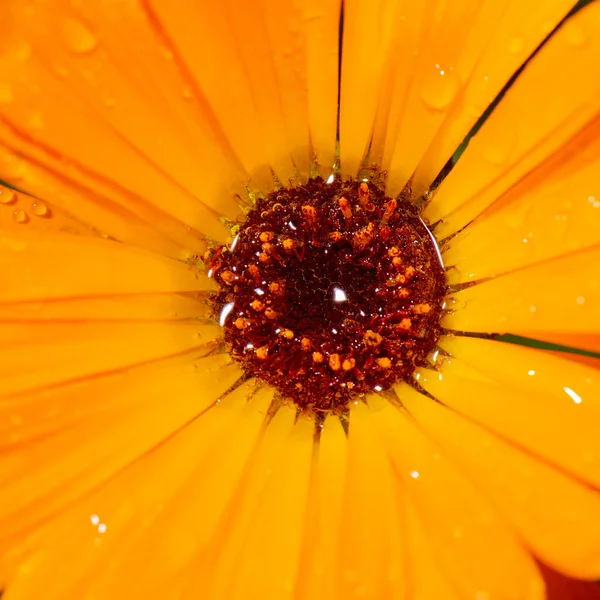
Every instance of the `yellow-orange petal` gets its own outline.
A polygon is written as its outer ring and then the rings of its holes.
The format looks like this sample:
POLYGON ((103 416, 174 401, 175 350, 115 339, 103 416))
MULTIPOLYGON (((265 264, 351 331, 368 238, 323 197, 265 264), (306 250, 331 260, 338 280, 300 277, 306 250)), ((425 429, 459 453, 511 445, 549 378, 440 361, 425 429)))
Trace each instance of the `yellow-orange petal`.
POLYGON ((474 331, 491 333, 554 332, 596 334, 600 327, 600 248, 597 247, 509 273, 462 290, 447 300, 447 308, 456 310, 444 319, 443 323, 449 329, 459 331, 474 331))
POLYGON ((337 598, 377 600, 382 597, 403 598, 407 581, 405 539, 406 518, 403 498, 396 483, 392 466, 369 410, 364 404, 358 402, 350 406, 348 445, 348 465, 344 496, 343 523, 350 525, 342 527, 339 536, 337 583, 337 598))
POLYGON ((439 568, 426 533, 416 510, 411 502, 407 502, 407 542, 410 565, 411 598, 415 600, 430 600, 440 598, 447 600, 459 600, 460 596, 457 591, 450 583, 445 575, 439 568))
POLYGON ((210 531, 217 527, 219 514, 224 511, 245 466, 252 446, 256 440, 272 395, 257 389, 249 382, 226 396, 220 403, 142 456, 99 489, 39 529, 9 553, 12 561, 29 549, 35 549, 34 559, 25 558, 10 585, 10 594, 16 598, 37 596, 36 591, 45 585, 44 595, 49 598, 74 597, 90 594, 118 599, 131 597, 133 588, 140 595, 179 590, 185 583, 180 570, 188 566, 191 554, 211 536, 210 531), (241 428, 235 444, 227 443, 232 426, 241 428), (142 580, 134 574, 145 568, 146 575, 142 580))
POLYGON ((49 236, 41 239, 36 236, 7 236, 0 238, 0 267, 3 283, 0 293, 0 303, 31 302, 42 302, 68 298, 95 297, 147 293, 167 293, 190 292, 214 289, 214 282, 194 268, 184 263, 106 240, 73 236, 49 236))
POLYGON ((519 450, 440 404, 405 387, 400 393, 404 405, 427 434, 434 439, 512 526, 519 537, 540 559, 563 572, 575 577, 596 578, 600 572, 600 556, 597 551, 600 537, 600 494, 560 473, 527 453, 519 450))
POLYGON ((11 35, 4 40, 0 76, 11 93, 10 100, 3 105, 3 121, 10 134, 32 153, 36 147, 46 151, 48 163, 69 179, 72 171, 78 171, 102 184, 115 185, 190 227, 218 230, 219 215, 235 216, 239 210, 231 191, 241 176, 224 135, 203 99, 185 99, 185 74, 167 44, 138 3, 71 6, 68 2, 42 2, 33 7, 10 1, 2 9, 3 22, 10 23, 11 35))
POLYGON ((461 53, 459 64, 467 62, 471 69, 463 80, 462 99, 450 107, 441 126, 420 161, 413 178, 413 189, 418 195, 428 188, 476 122, 513 74, 524 62, 573 6, 573 2, 541 2, 534 5, 512 0, 508 2, 484 2, 472 31, 468 32, 466 41, 461 53))
MULTIPOLYGON (((176 258, 181 258, 192 252, 201 253, 205 251, 207 244, 195 231, 146 202, 119 188, 105 185, 74 170, 70 170, 68 178, 50 166, 43 166, 44 159, 35 155, 39 148, 30 147, 33 152, 29 154, 17 143, 18 150, 8 146, 0 141, 0 172, 5 180, 21 190, 26 189, 28 194, 13 191, 17 201, 1 205, 0 220, 3 229, 16 230, 22 233, 32 230, 41 235, 45 231, 56 233, 90 235, 127 243, 176 258), (16 218, 15 210, 23 211, 25 220, 16 218), (47 209, 44 215, 39 215, 42 203, 47 209)), ((208 227, 217 238, 223 233, 223 227, 208 227)), ((50 163, 55 159, 45 154, 50 163)))
POLYGON ((476 121, 513 73, 526 59, 556 23, 570 10, 572 3, 567 0, 538 4, 534 9, 515 0, 507 2, 438 2, 425 14, 417 45, 401 56, 391 58, 407 65, 414 63, 409 82, 393 93, 382 166, 388 171, 388 193, 397 194, 420 165, 428 173, 419 172, 413 182, 413 193, 420 194, 429 186, 476 121), (433 158, 427 151, 432 145, 433 158))
POLYGON ((294 165, 304 177, 308 174, 310 132, 316 150, 332 161, 335 144, 335 115, 337 68, 337 34, 339 1, 329 2, 329 6, 306 3, 284 3, 262 0, 254 5, 252 10, 241 10, 238 4, 229 1, 201 7, 188 0, 178 0, 169 4, 153 1, 147 3, 151 13, 165 30, 193 77, 194 84, 205 97, 245 169, 264 190, 273 185, 270 168, 274 170, 284 184, 295 176, 294 165), (315 106, 315 100, 326 105, 315 106))
POLYGON ((595 99, 600 92, 600 78, 596 76, 600 62, 600 42, 597 33, 600 22, 600 6, 592 3, 575 15, 558 31, 532 60, 479 131, 472 139, 457 165, 443 182, 425 213, 432 222, 443 219, 436 233, 443 238, 463 227, 503 193, 572 138, 579 130, 599 114, 595 99), (572 93, 564 93, 568 89, 577 90, 572 93))
POLYGON ((505 524, 467 478, 454 468, 446 456, 419 429, 407 414, 381 400, 380 405, 370 408, 397 470, 401 477, 425 530, 439 566, 461 595, 471 598, 483 597, 496 598, 543 599, 543 583, 532 559, 505 524), (440 501, 440 493, 445 490, 443 501, 440 501))
MULTIPOLYGON (((242 371, 225 355, 215 355, 196 360, 165 361, 71 384, 31 393, 20 400, 26 405, 36 402, 43 408, 20 425, 27 430, 39 423, 39 435, 34 440, 21 442, 18 433, 18 422, 8 441, 12 446, 0 463, 0 476, 3 492, 0 502, 0 546, 5 547, 4 540, 39 524, 96 487, 197 416, 240 378, 242 371)), ((11 418, 9 407, 6 417, 11 418)))
POLYGON ((595 486, 600 486, 600 439, 596 433, 600 416, 600 407, 593 402, 589 405, 573 390, 567 388, 561 398, 530 390, 522 391, 514 387, 493 382, 489 383, 454 374, 454 365, 459 359, 449 358, 439 372, 419 368, 416 375, 420 384, 439 401, 493 431, 534 455, 538 456, 570 474, 595 486))
POLYGON ((200 554, 191 566, 190 579, 183 596, 186 600, 200 597, 209 600, 219 600, 229 597, 234 585, 238 564, 244 554, 244 549, 252 524, 253 519, 265 497, 265 491, 270 484, 272 474, 276 472, 278 464, 290 442, 290 437, 294 429, 295 411, 290 407, 285 406, 280 408, 265 428, 249 459, 251 465, 237 490, 234 500, 228 508, 226 515, 220 522, 214 538, 214 544, 200 554))
POLYGON ((314 420, 300 416, 285 442, 248 529, 242 552, 235 564, 235 575, 227 598, 233 600, 260 600, 271 597, 292 600, 299 570, 304 522, 306 514, 312 459, 314 428, 314 420))
POLYGON ((587 126, 572 140, 511 189, 458 235, 452 238, 444 249, 444 264, 454 267, 448 271, 449 283, 459 283, 486 278, 598 244, 600 228, 600 186, 597 182, 597 174, 600 167, 600 118, 587 126))
MULTIPOLYGON (((578 396, 585 404, 600 406, 600 374, 597 369, 568 360, 565 353, 558 354, 518 345, 483 339, 460 336, 450 337, 446 336, 438 342, 442 349, 458 359, 451 368, 463 377, 472 377, 472 374, 464 370, 464 362, 497 383, 513 387, 525 392, 548 395, 548 402, 557 397, 560 401, 578 396)), ((444 359, 438 355, 441 371, 443 376, 444 359)))
POLYGON ((314 459, 304 544, 300 572, 297 582, 297 595, 303 600, 330 600, 336 598, 336 574, 340 565, 338 550, 339 535, 343 525, 342 514, 348 458, 348 445, 347 438, 337 416, 328 416, 324 421, 314 459))

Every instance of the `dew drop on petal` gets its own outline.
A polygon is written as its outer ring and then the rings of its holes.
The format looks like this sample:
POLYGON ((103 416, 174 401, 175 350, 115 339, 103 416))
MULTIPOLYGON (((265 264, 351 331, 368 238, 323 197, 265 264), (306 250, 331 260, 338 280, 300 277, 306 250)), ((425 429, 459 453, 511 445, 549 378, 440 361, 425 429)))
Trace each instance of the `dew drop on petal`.
POLYGON ((46 204, 40 201, 37 201, 32 204, 31 208, 31 212, 35 215, 39 217, 47 217, 51 216, 50 210, 46 204))
POLYGON ((8 205, 9 204, 13 204, 17 201, 17 197, 14 191, 6 188, 0 188, 0 204, 8 205))
POLYGON ((98 41, 94 34, 79 20, 72 18, 65 18, 61 24, 61 31, 64 43, 68 50, 76 54, 87 54, 94 51, 98 45, 98 41))
POLYGON ((420 90, 420 95, 421 99, 426 106, 432 110, 441 111, 447 108, 453 101, 459 92, 460 84, 458 76, 452 67, 444 67, 436 63, 430 67, 424 75, 420 90))
POLYGON ((17 223, 21 224, 25 224, 29 221, 29 217, 27 213, 25 211, 21 210, 16 210, 13 214, 13 218, 17 223))

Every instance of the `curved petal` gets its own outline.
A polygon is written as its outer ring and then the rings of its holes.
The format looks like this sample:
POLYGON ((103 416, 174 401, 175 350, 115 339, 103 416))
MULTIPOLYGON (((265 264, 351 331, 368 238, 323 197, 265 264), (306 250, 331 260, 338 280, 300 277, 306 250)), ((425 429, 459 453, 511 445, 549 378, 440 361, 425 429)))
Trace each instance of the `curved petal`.
POLYGON ((349 41, 343 46, 340 114, 341 162, 343 174, 355 176, 367 149, 371 160, 388 171, 388 191, 394 195, 402 189, 423 158, 417 185, 419 193, 430 184, 475 122, 512 74, 573 5, 569 0, 537 3, 535 8, 513 1, 480 2, 476 3, 436 1, 415 3, 398 0, 394 2, 349 2, 345 4, 344 39, 349 41), (423 157, 431 143, 431 151, 423 157))
POLYGON ((597 34, 600 23, 600 7, 594 2, 575 15, 553 35, 507 92, 503 99, 470 142, 458 163, 440 186, 424 215, 432 222, 443 219, 435 234, 445 238, 463 227, 530 171, 540 164, 576 135, 579 130, 598 116, 597 98, 600 91, 600 78, 598 72, 600 61, 600 41, 597 34), (574 89, 576 93, 563 93, 567 89, 574 89))
POLYGON ((392 466, 369 410, 362 402, 351 405, 349 420, 347 477, 344 492, 343 525, 339 537, 339 560, 337 597, 358 600, 362 598, 374 600, 384 597, 396 598, 403 597, 407 579, 404 542, 405 516, 403 496, 396 484, 392 466))
POLYGON ((449 241, 443 252, 445 264, 454 266, 448 272, 448 282, 454 284, 477 280, 507 272, 596 245, 599 239, 600 225, 600 187, 597 176, 600 165, 600 118, 592 123, 554 155, 525 177, 472 223, 449 241))
POLYGON ((193 360, 165 361, 71 384, 31 393, 14 403, 3 404, 2 412, 8 420, 13 415, 13 429, 7 441, 6 453, 0 465, 0 479, 4 491, 0 499, 1 546, 5 549, 6 539, 38 524, 61 510, 109 478, 139 456, 194 418, 237 381, 242 374, 237 365, 230 364, 227 354, 193 360), (36 426, 38 435, 30 439, 36 426))
POLYGON ((337 578, 336 574, 340 565, 338 546, 339 535, 343 525, 342 514, 345 488, 344 483, 347 476, 348 454, 348 443, 346 435, 337 417, 331 415, 326 418, 321 431, 314 461, 302 563, 300 574, 297 581, 297 594, 303 600, 328 600, 335 598, 337 578))
POLYGON ((436 402, 409 389, 398 390, 406 408, 427 434, 439 444, 509 522, 526 545, 543 561, 564 572, 576 577, 597 578, 600 571, 600 494, 572 480, 477 426, 436 402))
POLYGON ((34 6, 10 1, 2 6, 3 22, 8 23, 12 34, 3 40, 0 64, 0 77, 10 95, 5 94, 2 115, 3 127, 0 138, 14 149, 36 157, 68 179, 83 177, 93 182, 100 192, 105 185, 116 187, 122 196, 133 195, 140 204, 156 208, 169 217, 211 235, 219 230, 219 215, 236 216, 239 211, 233 193, 242 177, 224 137, 203 98, 186 98, 184 92, 186 75, 137 2, 123 2, 73 6, 66 2, 43 1, 34 6))
POLYGON ((335 143, 337 88, 337 53, 340 0, 329 0, 325 2, 275 2, 268 0, 253 3, 251 9, 245 11, 238 3, 229 1, 200 6, 190 0, 179 0, 167 3, 150 0, 145 4, 177 49, 180 58, 189 68, 194 84, 205 97, 246 171, 259 177, 257 181, 263 188, 273 185, 270 168, 274 169, 282 182, 295 177, 294 165, 305 178, 308 174, 309 148, 310 141, 327 174, 332 166, 335 143))
POLYGON ((394 464, 406 487, 409 498, 413 502, 440 567, 459 593, 470 598, 482 597, 499 598, 540 599, 544 597, 542 580, 530 556, 513 536, 508 527, 497 515, 471 484, 421 431, 406 413, 381 400, 378 404, 372 403, 371 410, 394 464), (440 494, 445 490, 444 501, 440 503, 440 494), (486 552, 491 547, 494 552, 486 552))
POLYGON ((593 401, 589 404, 569 388, 565 388, 563 395, 559 397, 529 390, 523 391, 508 385, 472 379, 455 373, 454 365, 459 359, 449 358, 440 372, 419 368, 416 377, 424 389, 444 404, 475 421, 534 455, 538 456, 568 473, 596 487, 600 487, 600 439, 597 432, 600 415, 600 406, 593 401))
MULTIPOLYGON (((573 396, 568 396, 567 392, 580 398, 587 404, 600 406, 600 374, 598 370, 566 359, 564 352, 560 357, 545 351, 496 341, 460 336, 450 337, 446 336, 439 341, 439 345, 444 351, 457 358, 459 363, 466 363, 499 384, 510 386, 525 392, 530 391, 536 395, 543 394, 552 395, 547 399, 557 398, 563 401, 573 396)), ((444 370, 444 359, 438 355, 438 360, 444 370)))
POLYGON ((491 333, 541 333, 545 332, 595 334, 600 330, 600 248, 597 246, 591 249, 522 269, 469 287, 453 295, 447 302, 447 307, 455 311, 446 317, 443 323, 446 328, 457 331, 473 331, 491 333))
POLYGON ((10 555, 12 561, 21 560, 23 565, 11 582, 8 592, 13 598, 29 598, 41 595, 50 598, 80 597, 91 592, 100 597, 125 598, 163 593, 170 595, 185 582, 180 570, 187 567, 197 545, 210 538, 240 479, 259 435, 272 394, 256 391, 252 384, 245 384, 224 398, 221 403, 194 420, 173 436, 151 449, 97 490, 28 536, 13 548, 10 555), (232 427, 239 432, 235 444, 226 443, 232 427), (146 575, 139 578, 140 568, 146 575))

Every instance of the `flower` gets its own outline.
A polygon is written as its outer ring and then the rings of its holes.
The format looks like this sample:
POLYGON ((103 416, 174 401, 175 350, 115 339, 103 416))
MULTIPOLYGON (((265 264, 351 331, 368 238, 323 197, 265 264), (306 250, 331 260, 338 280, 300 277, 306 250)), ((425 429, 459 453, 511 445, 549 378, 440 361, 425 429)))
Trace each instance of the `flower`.
POLYGON ((208 240, 227 241, 223 221, 236 220, 256 190, 270 191, 273 171, 282 183, 317 173, 327 177, 336 157, 340 0, 221 2, 114 0, 107 2, 3 0, 0 11, 4 28, 0 49, 0 243, 2 346, 0 408, 3 452, 0 461, 0 579, 8 599, 147 598, 256 599, 379 598, 531 600, 545 598, 544 582, 564 581, 557 573, 590 581, 600 576, 599 371, 574 355, 529 348, 493 339, 504 333, 581 348, 597 360, 600 313, 600 190, 598 186, 600 103, 600 5, 593 3, 564 21, 573 2, 559 0, 535 6, 517 2, 344 2, 340 92, 339 164, 343 177, 356 177, 365 156, 387 172, 387 194, 398 195, 409 180, 442 249, 449 288, 443 334, 427 368, 416 369, 413 382, 350 404, 347 433, 337 415, 328 415, 315 435, 314 419, 277 400, 273 388, 248 381, 220 344, 221 328, 210 320, 214 282, 196 267, 208 240), (511 76, 527 63, 443 181, 437 175, 511 76))

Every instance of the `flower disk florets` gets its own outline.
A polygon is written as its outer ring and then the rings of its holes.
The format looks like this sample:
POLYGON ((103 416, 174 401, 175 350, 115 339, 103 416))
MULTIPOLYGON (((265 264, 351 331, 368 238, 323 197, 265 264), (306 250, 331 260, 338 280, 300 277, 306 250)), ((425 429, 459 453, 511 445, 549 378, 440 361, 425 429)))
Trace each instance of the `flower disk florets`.
POLYGON ((221 286, 214 303, 223 323, 226 343, 232 356, 241 363, 247 373, 274 386, 303 411, 343 411, 350 400, 369 392, 386 390, 399 381, 409 380, 416 366, 422 365, 441 334, 440 317, 446 278, 432 237, 410 202, 389 198, 373 183, 336 180, 328 184, 318 177, 299 187, 276 190, 249 212, 230 248, 221 247, 210 252, 206 259, 209 273, 221 286))

